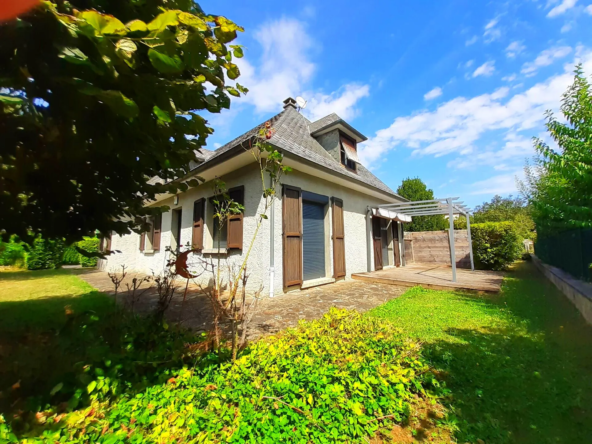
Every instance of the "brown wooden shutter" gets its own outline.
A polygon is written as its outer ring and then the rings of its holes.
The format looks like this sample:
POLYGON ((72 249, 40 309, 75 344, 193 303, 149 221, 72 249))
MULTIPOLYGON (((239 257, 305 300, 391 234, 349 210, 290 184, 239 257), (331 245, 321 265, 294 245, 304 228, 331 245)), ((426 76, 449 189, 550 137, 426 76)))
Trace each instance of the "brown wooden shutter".
POLYGON ((192 242, 192 250, 203 250, 204 224, 205 200, 202 198, 194 202, 193 217, 192 242))
POLYGON ((152 240, 153 250, 160 250, 161 232, 162 214, 158 214, 160 215, 155 216, 153 220, 153 233, 152 240))
POLYGON ((283 271, 284 288, 302 284, 303 280, 302 258, 303 254, 302 245, 302 194, 299 188, 284 185, 283 192, 283 271))
MULTIPOLYGON (((227 247, 230 248, 242 249, 243 245, 243 213, 239 214, 233 214, 228 217, 227 230, 227 247)), ((244 187, 242 186, 229 190, 229 197, 234 201, 244 206, 244 187)))
POLYGON ((105 247, 107 251, 111 251, 112 237, 112 232, 109 232, 109 233, 105 240, 105 247))
POLYGON ((145 244, 146 234, 144 231, 140 236, 140 245, 139 250, 143 252, 145 249, 145 244))
POLYGON ((333 202, 332 206, 333 210, 332 216, 333 222, 333 254, 334 278, 338 278, 346 276, 345 244, 344 235, 344 217, 343 202, 341 199, 333 198, 333 202))

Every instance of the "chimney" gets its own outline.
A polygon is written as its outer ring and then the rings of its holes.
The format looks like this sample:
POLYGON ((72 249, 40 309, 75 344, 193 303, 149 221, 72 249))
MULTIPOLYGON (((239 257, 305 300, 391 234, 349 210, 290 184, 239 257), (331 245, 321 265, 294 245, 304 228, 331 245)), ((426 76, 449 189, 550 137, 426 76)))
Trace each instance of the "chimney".
POLYGON ((290 97, 283 101, 284 105, 283 107, 284 109, 288 109, 290 107, 297 109, 297 102, 291 97, 290 97))

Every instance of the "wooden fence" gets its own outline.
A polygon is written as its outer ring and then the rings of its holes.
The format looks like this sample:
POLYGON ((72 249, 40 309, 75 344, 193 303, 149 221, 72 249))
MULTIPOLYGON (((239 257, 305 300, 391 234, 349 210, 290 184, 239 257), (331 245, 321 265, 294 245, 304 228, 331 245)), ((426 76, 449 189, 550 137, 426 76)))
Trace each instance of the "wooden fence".
MULTIPOLYGON (((407 263, 418 263, 451 264, 450 257, 450 253, 449 230, 441 231, 413 232, 405 232, 405 258, 407 263)), ((455 230, 455 255, 457 267, 462 268, 470 268, 470 253, 467 230, 455 230)))

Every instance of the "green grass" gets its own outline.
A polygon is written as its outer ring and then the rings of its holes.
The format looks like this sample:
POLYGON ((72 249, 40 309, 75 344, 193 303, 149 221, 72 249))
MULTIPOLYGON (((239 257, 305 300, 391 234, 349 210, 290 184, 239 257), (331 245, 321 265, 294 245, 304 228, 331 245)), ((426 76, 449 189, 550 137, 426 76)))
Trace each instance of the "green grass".
POLYGON ((486 296, 413 288, 401 297, 371 311, 371 315, 389 319, 412 336, 424 342, 427 356, 443 378, 451 394, 443 401, 449 408, 448 423, 456 425, 458 442, 512 443, 592 443, 592 327, 587 325, 574 307, 555 287, 539 275, 531 263, 519 263, 505 280, 501 295, 486 296))

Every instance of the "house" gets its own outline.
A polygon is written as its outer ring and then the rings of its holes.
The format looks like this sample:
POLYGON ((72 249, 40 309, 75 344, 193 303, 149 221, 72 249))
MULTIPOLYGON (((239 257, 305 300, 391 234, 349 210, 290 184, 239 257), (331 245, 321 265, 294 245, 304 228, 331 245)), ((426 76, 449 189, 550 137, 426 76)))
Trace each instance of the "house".
MULTIPOLYGON (((269 142, 284 154, 284 164, 294 169, 282 178, 282 197, 275 200, 273 211, 261 228, 249 259, 247 290, 269 295, 331 283, 341 279, 349 279, 352 273, 363 272, 401 265, 402 216, 376 207, 380 205, 405 201, 362 165, 357 154, 357 144, 366 140, 365 136, 334 113, 312 123, 298 111, 294 98, 284 100, 284 110, 270 120, 275 132, 269 142)), ((190 173, 201 177, 207 182, 182 194, 162 196, 153 205, 167 205, 171 209, 153 222, 151 233, 114 236, 110 241, 111 250, 119 251, 100 263, 103 270, 118 269, 123 263, 131 270, 149 273, 162 271, 170 254, 166 247, 177 249, 190 244, 198 251, 192 254, 188 264, 196 267, 203 258, 221 258, 225 268, 241 263, 256 226, 257 216, 264 204, 259 167, 244 146, 260 129, 255 128, 214 151, 204 150, 202 163, 194 165, 190 173), (244 213, 231 220, 219 239, 213 212, 211 180, 219 178, 225 182, 232 198, 244 204, 244 213)), ((204 275, 198 279, 209 279, 204 275)))

